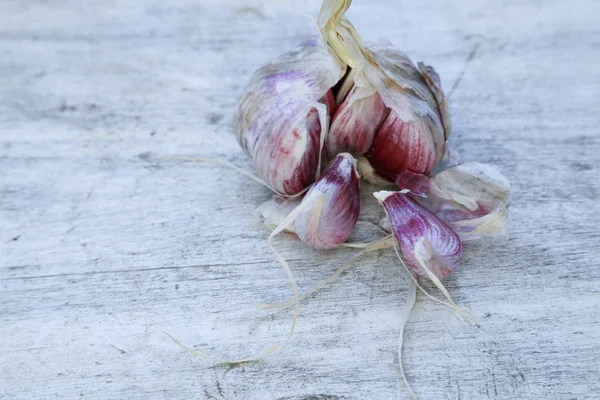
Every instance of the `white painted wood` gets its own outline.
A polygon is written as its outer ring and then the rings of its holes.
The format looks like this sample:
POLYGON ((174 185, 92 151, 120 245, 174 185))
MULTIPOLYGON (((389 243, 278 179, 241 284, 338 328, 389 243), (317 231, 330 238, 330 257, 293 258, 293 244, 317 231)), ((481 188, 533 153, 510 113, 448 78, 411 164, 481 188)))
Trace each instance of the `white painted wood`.
MULTIPOLYGON (((255 303, 285 299, 292 295, 287 280, 266 246, 267 232, 250 216, 253 209, 270 195, 266 189, 221 166, 184 163, 170 156, 216 156, 251 167, 232 136, 232 111, 237 98, 253 69, 313 34, 311 22, 297 11, 316 15, 319 2, 149 0, 81 1, 3 0, 0 9, 0 399, 385 399, 408 398, 401 385, 395 345, 409 280, 389 251, 368 256, 335 284, 303 303, 297 332, 289 346, 262 361, 229 368, 191 357, 162 334, 163 329, 202 351, 233 357, 251 354, 283 340, 291 317, 289 311, 274 315, 254 310, 255 303)), ((468 247, 462 266, 446 285, 458 303, 477 314, 479 325, 473 329, 421 294, 407 327, 404 359, 408 378, 422 399, 589 399, 600 397, 599 253, 600 63, 600 3, 593 0, 458 1, 412 1, 356 0, 349 14, 366 40, 388 38, 416 59, 436 66, 450 95, 455 132, 452 141, 464 159, 496 163, 510 179, 514 187, 509 236, 468 247)), ((318 253, 283 238, 276 243, 290 262, 302 288, 323 278, 352 253, 346 249, 318 253)), ((383 212, 366 193, 363 220, 376 222, 383 212)))

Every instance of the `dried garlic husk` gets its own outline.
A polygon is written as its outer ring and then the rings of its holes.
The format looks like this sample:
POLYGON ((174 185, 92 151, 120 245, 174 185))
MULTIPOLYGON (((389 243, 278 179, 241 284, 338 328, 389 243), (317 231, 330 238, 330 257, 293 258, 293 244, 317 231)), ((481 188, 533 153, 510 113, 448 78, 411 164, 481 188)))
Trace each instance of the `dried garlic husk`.
POLYGON ((389 186, 393 186, 394 183, 380 176, 374 169, 367 158, 365 156, 361 156, 357 158, 357 165, 358 171, 362 179, 367 182, 381 187, 389 186))
POLYGON ((494 166, 472 162, 458 165, 447 169, 435 175, 431 179, 423 175, 404 173, 399 176, 396 181, 398 187, 426 197, 419 200, 424 206, 434 213, 458 233, 462 240, 469 240, 478 239, 484 236, 504 234, 508 215, 510 195, 510 183, 494 166))
MULTIPOLYGON (((254 215, 256 219, 263 223, 267 229, 271 231, 281 224, 288 215, 301 204, 302 198, 298 197, 288 198, 282 197, 278 195, 273 195, 270 199, 266 201, 254 211, 253 215, 254 215)), ((293 223, 284 228, 283 232, 286 233, 295 235, 296 233, 293 223)))

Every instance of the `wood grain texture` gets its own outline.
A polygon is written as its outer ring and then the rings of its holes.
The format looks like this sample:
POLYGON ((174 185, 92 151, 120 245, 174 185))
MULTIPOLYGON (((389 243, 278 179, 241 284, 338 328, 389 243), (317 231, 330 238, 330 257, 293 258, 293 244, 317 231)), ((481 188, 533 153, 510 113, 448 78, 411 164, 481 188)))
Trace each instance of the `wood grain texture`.
MULTIPOLYGON (((83 1, 3 0, 0 9, 0 399, 408 399, 400 381, 395 345, 409 280, 389 250, 367 256, 337 282, 303 304, 297 332, 289 346, 262 361, 230 368, 192 357, 175 346, 161 331, 166 331, 199 350, 231 357, 246 356, 282 341, 292 317, 289 312, 274 314, 256 311, 254 304, 290 297, 289 283, 266 247, 267 232, 250 216, 253 209, 270 196, 266 189, 218 165, 187 163, 174 158, 184 156, 222 157, 248 169, 251 164, 235 143, 231 128, 234 104, 251 73, 269 58, 283 52, 313 34, 311 22, 297 11, 316 15, 319 2, 150 0, 83 1)), ((479 326, 469 328, 448 311, 419 294, 406 331, 404 360, 408 378, 422 399, 592 399, 600 397, 600 249, 600 112, 600 3, 594 0, 461 1, 457 0, 405 1, 357 0, 348 14, 366 40, 387 38, 414 58, 435 66, 451 99, 454 133, 451 141, 464 160, 496 163, 512 182, 513 192, 509 236, 467 247, 462 265, 446 285, 457 302, 477 315, 479 326)), ((275 242, 291 263, 301 288, 320 280, 353 253, 348 250, 317 252, 282 238, 275 242)), ((384 212, 365 192, 362 221, 377 222, 384 212)), ((359 237, 376 234, 363 223, 359 237)))

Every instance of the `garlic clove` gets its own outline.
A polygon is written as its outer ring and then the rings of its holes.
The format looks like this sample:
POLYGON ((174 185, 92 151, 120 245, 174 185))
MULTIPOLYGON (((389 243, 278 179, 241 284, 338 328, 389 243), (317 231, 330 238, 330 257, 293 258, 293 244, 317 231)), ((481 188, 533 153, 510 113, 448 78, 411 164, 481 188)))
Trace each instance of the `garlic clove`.
POLYGON ((379 128, 389 113, 389 109, 386 107, 381 98, 377 93, 368 93, 366 96, 362 94, 363 90, 355 86, 346 99, 338 108, 335 113, 326 142, 326 146, 328 153, 331 157, 342 152, 348 152, 354 155, 361 155, 367 152, 371 147, 374 138, 379 128))
POLYGON ((458 235, 439 218, 416 201, 408 194, 400 192, 379 191, 373 194, 384 208, 401 253, 408 266, 421 276, 428 276, 425 267, 438 278, 441 279, 451 274, 461 259, 462 246, 458 235))
POLYGON ((303 242, 316 249, 329 249, 334 248, 345 242, 350 235, 358 219, 360 208, 360 179, 356 167, 356 161, 349 153, 342 153, 335 158, 329 167, 311 188, 305 196, 302 202, 304 208, 295 221, 295 231, 303 242))
POLYGON ((396 113, 392 111, 380 129, 367 156, 371 164, 377 173, 387 179, 394 181, 398 175, 407 170, 427 175, 438 165, 444 153, 444 141, 432 133, 431 127, 422 120, 415 120, 408 122, 401 119, 396 113))
POLYGON ((424 66, 418 69, 404 53, 388 45, 371 46, 367 54, 370 64, 364 71, 363 79, 370 83, 381 97, 385 105, 392 110, 374 138, 373 145, 367 156, 377 172, 389 180, 395 180, 398 175, 407 170, 427 175, 439 164, 444 155, 446 138, 449 134, 449 114, 446 101, 438 77, 433 68, 424 66))
POLYGON ((235 130, 238 141, 244 150, 250 155, 261 178, 278 193, 284 195, 294 195, 299 193, 312 183, 318 175, 322 149, 329 125, 329 114, 333 112, 334 100, 330 90, 344 74, 345 70, 319 41, 314 40, 307 43, 277 58, 261 68, 252 76, 239 101, 235 121, 235 130))

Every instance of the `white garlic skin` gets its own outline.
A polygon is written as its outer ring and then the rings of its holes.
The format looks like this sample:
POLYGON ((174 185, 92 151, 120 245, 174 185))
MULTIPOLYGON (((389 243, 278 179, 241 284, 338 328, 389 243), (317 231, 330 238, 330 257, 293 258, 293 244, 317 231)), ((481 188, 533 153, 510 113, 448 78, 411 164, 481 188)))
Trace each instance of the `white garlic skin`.
POLYGON ((306 207, 295 220, 295 230, 300 239, 309 246, 318 249, 329 249, 334 248, 345 242, 350 235, 358 219, 360 211, 360 179, 356 167, 356 161, 349 153, 342 153, 335 158, 329 167, 317 181, 306 195, 303 201, 306 207))

